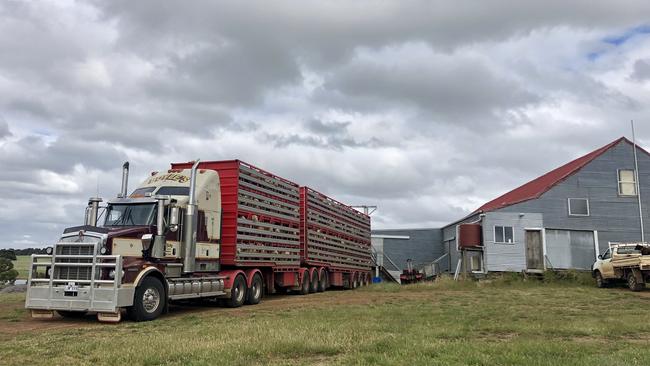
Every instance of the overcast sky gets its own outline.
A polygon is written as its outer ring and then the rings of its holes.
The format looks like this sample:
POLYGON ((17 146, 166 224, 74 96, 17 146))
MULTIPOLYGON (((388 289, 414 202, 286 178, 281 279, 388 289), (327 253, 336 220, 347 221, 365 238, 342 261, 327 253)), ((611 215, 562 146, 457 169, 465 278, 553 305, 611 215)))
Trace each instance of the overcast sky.
POLYGON ((637 120, 637 138, 642 146, 650 146, 650 2, 567 1, 298 1, 214 1, 170 2, 130 0, 98 2, 0 1, 0 229, 4 233, 0 248, 50 245, 66 226, 81 224, 87 199, 98 191, 105 198, 113 198, 119 190, 121 162, 131 161, 131 189, 151 171, 167 169, 169 163, 200 158, 206 160, 240 159, 321 191, 347 203, 380 206, 373 216, 373 228, 439 227, 461 217, 488 200, 570 160, 625 135, 630 137, 629 120, 637 120))

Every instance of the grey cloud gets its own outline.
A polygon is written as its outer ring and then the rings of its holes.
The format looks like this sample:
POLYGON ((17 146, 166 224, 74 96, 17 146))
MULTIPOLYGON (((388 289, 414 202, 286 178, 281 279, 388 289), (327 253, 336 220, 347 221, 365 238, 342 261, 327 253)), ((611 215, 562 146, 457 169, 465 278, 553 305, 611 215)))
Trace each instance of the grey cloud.
POLYGON ((13 142, 9 142, 4 145, 0 146, 0 163, 6 171, 1 179, 12 179, 11 175, 5 174, 10 171, 19 174, 26 171, 48 170, 63 174, 70 173, 77 164, 93 169, 111 169, 120 165, 118 163, 127 159, 126 154, 111 144, 74 139, 67 136, 59 136, 53 143, 46 143, 43 138, 35 136, 28 136, 13 142))
POLYGON ((650 59, 640 59, 635 61, 633 70, 630 78, 637 81, 645 81, 650 79, 650 59))
POLYGON ((313 119, 305 123, 307 129, 317 134, 333 135, 337 135, 342 133, 346 133, 347 128, 352 122, 338 122, 332 121, 328 122, 324 122, 318 119, 313 119))
POLYGON ((380 146, 381 143, 378 139, 374 138, 364 141, 358 141, 350 136, 338 135, 329 136, 313 135, 285 134, 272 134, 264 133, 262 139, 266 142, 271 142, 276 148, 281 148, 293 145, 298 145, 308 147, 314 147, 327 149, 340 150, 347 148, 369 147, 370 148, 380 146))
POLYGON ((12 134, 9 128, 9 126, 7 122, 0 116, 0 140, 4 139, 4 138, 12 136, 12 134))
POLYGON ((337 105, 343 98, 349 106, 352 101, 358 101, 356 108, 373 108, 377 105, 410 106, 416 107, 442 122, 455 123, 463 121, 480 123, 493 119, 494 111, 505 110, 539 102, 541 98, 528 90, 521 84, 504 76, 496 75, 478 60, 466 59, 461 56, 454 58, 443 56, 441 61, 434 54, 431 60, 421 59, 382 65, 372 60, 354 61, 344 67, 325 82, 323 98, 337 105))

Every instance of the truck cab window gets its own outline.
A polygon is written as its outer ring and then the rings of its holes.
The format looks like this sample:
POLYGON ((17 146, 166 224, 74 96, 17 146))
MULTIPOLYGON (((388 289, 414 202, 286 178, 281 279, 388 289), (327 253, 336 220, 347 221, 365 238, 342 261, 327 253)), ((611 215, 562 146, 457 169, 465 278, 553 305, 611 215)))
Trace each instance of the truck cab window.
POLYGON ((115 204, 109 205, 106 211, 106 220, 104 226, 144 226, 151 225, 154 223, 156 215, 156 205, 148 203, 146 204, 115 204))
POLYGON ((607 249, 605 253, 602 256, 602 258, 603 260, 608 259, 611 257, 611 253, 610 249, 607 249))
POLYGON ((130 196, 132 198, 144 197, 146 193, 150 193, 154 191, 156 187, 142 187, 144 188, 139 188, 132 192, 130 196))

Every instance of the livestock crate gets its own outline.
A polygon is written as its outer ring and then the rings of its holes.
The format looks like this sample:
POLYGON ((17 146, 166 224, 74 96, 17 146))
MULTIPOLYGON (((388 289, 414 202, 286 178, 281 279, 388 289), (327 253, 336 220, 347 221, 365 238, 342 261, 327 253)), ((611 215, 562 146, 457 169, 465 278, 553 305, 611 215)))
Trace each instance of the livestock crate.
MULTIPOLYGON (((296 267, 300 265, 299 220, 299 186, 291 181, 284 179, 251 165, 238 160, 212 161, 201 162, 198 168, 218 171, 220 179, 222 218, 220 261, 222 265, 247 266, 296 267)), ((192 163, 173 164, 173 168, 190 168, 192 163)))
POLYGON ((303 264, 319 266, 323 265, 342 270, 369 270, 371 265, 370 217, 321 193, 307 187, 300 187, 300 211, 301 257, 303 264))

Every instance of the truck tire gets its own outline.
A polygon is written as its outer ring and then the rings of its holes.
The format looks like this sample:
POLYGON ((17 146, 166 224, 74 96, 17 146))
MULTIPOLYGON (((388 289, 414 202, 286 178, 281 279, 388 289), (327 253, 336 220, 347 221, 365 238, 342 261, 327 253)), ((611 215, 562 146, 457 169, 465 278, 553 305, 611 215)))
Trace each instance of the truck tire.
POLYGON ((127 308, 127 313, 131 319, 138 322, 143 321, 148 321, 153 320, 160 316, 164 310, 166 301, 164 287, 160 280, 152 276, 148 276, 143 279, 140 285, 136 288, 133 306, 127 308))
POLYGON ((70 311, 58 310, 56 311, 61 317, 65 318, 76 319, 83 318, 88 313, 84 311, 70 311))
POLYGON ((243 275, 240 274, 235 277, 231 289, 231 297, 225 300, 226 307, 234 308, 239 307, 243 305, 247 298, 247 288, 246 281, 243 275))
POLYGON ((636 292, 636 291, 640 291, 645 288, 645 283, 639 283, 633 271, 629 271, 627 278, 627 282, 629 289, 636 292))
POLYGON ((358 276, 357 274, 354 274, 353 277, 351 284, 351 288, 353 289, 357 289, 359 287, 358 276))
POLYGON ((595 274, 596 284, 598 288, 603 288, 607 287, 608 283, 602 276, 600 272, 596 270, 595 274))
POLYGON ((311 283, 309 273, 310 272, 306 271, 305 272, 302 277, 302 281, 301 286, 299 293, 301 295, 307 295, 309 292, 311 286, 310 285, 311 283))
POLYGON ((263 283, 262 278, 259 273, 256 273, 253 278, 251 286, 248 290, 248 295, 246 300, 246 304, 253 305, 260 303, 263 295, 263 283))
POLYGON ((320 276, 317 289, 317 292, 323 292, 325 291, 327 286, 327 282, 326 277, 327 277, 327 273, 326 271, 322 271, 322 273, 320 276))
POLYGON ((318 290, 319 278, 317 269, 316 271, 315 269, 312 273, 310 284, 309 292, 312 293, 316 293, 318 290))

